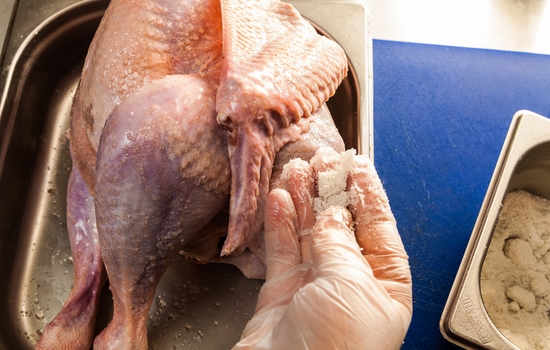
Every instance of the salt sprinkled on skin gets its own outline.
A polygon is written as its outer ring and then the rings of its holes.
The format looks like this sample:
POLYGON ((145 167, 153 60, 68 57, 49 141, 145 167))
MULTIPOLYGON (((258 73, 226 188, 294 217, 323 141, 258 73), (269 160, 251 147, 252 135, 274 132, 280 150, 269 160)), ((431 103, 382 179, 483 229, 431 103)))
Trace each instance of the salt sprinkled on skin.
POLYGON ((550 349, 550 206, 550 201, 523 191, 516 191, 508 194, 501 212, 482 268, 480 285, 484 304, 491 319, 505 337, 521 349, 550 349))
MULTIPOLYGON (((335 206, 347 207, 355 202, 357 194, 354 190, 347 191, 348 181, 348 177, 354 172, 354 158, 357 152, 353 149, 348 150, 339 154, 331 148, 326 147, 317 151, 311 162, 313 164, 320 161, 320 163, 331 163, 331 166, 324 170, 316 172, 317 184, 317 197, 313 198, 313 203, 315 214, 318 215, 330 207, 335 206)), ((292 159, 283 167, 283 171, 281 177, 283 179, 287 178, 290 170, 302 167, 307 167, 308 163, 301 159, 292 159)))

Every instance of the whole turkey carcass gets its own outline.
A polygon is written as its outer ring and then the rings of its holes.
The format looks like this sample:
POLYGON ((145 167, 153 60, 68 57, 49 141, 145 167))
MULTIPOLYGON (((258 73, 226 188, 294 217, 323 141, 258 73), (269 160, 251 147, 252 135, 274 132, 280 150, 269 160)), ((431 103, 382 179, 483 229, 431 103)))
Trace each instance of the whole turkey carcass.
POLYGON ((74 285, 61 311, 46 327, 38 344, 38 349, 89 349, 92 345, 99 349, 147 349, 147 317, 157 285, 172 259, 182 249, 189 258, 202 262, 216 261, 234 263, 248 276, 260 278, 264 275, 262 224, 265 197, 271 187, 277 186, 280 169, 288 159, 298 157, 308 160, 319 147, 328 145, 341 152, 344 146, 325 104, 347 73, 347 59, 342 49, 334 42, 320 35, 291 5, 273 0, 112 0, 91 43, 71 112, 70 141, 73 167, 69 182, 67 216, 75 273, 74 285), (113 296, 114 312, 112 322, 94 339, 94 325, 100 288, 108 277, 113 296))

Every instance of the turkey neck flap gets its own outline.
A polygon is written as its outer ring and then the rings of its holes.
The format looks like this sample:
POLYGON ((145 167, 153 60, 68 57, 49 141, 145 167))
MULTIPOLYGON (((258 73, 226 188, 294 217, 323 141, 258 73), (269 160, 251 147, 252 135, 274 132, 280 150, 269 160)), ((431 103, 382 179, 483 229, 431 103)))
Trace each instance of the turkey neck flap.
POLYGON ((218 122, 225 126, 228 132, 228 143, 232 175, 230 217, 227 239, 222 250, 222 255, 241 253, 245 247, 255 245, 252 241, 261 228, 263 217, 263 203, 268 190, 274 158, 278 150, 287 143, 296 141, 308 128, 309 122, 307 118, 332 96, 347 73, 347 59, 341 47, 331 40, 318 34, 315 30, 291 5, 275 0, 221 0, 223 31, 223 50, 224 58, 221 78, 216 104, 218 122))

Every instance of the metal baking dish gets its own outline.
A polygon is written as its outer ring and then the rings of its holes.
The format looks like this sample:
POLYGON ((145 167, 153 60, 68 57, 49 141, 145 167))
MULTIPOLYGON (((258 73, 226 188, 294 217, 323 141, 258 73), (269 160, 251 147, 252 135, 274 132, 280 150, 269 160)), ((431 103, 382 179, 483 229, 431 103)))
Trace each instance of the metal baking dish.
POLYGON ((529 111, 520 111, 514 116, 473 231, 441 318, 440 329, 446 339, 465 348, 477 349, 481 348, 505 350, 518 348, 505 338, 491 320, 483 303, 480 287, 480 275, 483 264, 500 211, 507 193, 517 190, 523 190, 550 200, 550 128, 550 120, 529 111))
MULTIPOLYGON (((67 0, 20 0, 6 48, 3 80, 5 84, 0 107, 0 280, 5 281, 6 287, 0 289, 0 349, 32 349, 45 325, 57 314, 72 286, 72 260, 65 222, 66 188, 71 165, 65 133, 68 127, 70 108, 88 46, 109 1, 91 0, 78 2, 67 0), (40 25, 29 28, 36 20, 40 25), (38 22, 37 16, 46 16, 38 22)), ((228 348, 237 342, 246 323, 251 318, 262 281, 245 279, 235 267, 227 265, 194 265, 180 256, 170 267, 160 284, 148 321, 150 349, 196 348, 207 349, 228 348)), ((297 0, 292 2, 300 12, 321 30, 339 42, 347 52, 352 70, 329 105, 347 145, 372 156, 372 104, 371 43, 368 30, 368 12, 363 3, 354 1, 315 1, 297 0)), ((103 289, 96 329, 100 330, 110 321, 112 309, 108 287, 103 289)))

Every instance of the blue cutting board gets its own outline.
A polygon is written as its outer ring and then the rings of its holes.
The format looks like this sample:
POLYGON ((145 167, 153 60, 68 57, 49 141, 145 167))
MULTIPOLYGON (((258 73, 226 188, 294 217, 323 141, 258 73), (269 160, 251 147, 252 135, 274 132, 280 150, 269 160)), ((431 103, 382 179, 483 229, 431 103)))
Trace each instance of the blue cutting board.
POLYGON ((414 307, 413 320, 402 349, 455 349, 440 334, 438 325, 442 311, 473 228, 513 115, 519 110, 527 109, 547 117, 550 111, 550 56, 534 54, 374 40, 373 45, 374 101, 374 145, 375 163, 389 197, 404 243, 409 255, 413 278, 414 307))

